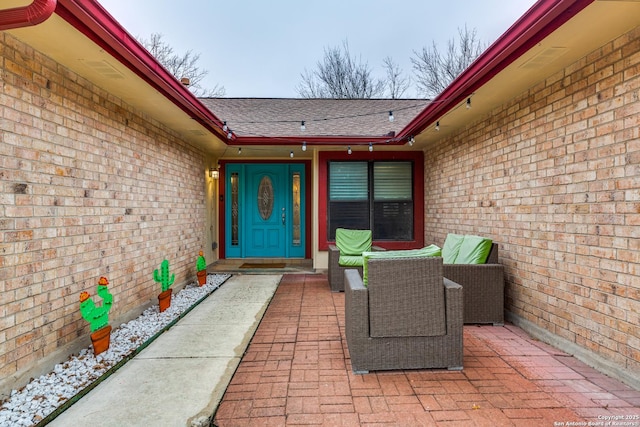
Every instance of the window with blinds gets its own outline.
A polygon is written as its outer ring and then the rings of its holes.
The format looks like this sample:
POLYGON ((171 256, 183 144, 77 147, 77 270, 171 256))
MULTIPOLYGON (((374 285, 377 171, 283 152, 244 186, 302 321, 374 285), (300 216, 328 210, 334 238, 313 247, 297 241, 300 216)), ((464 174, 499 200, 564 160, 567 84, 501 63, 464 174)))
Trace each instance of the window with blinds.
POLYGON ((372 229, 374 240, 413 240, 413 166, 411 161, 361 161, 355 162, 335 161, 329 162, 328 203, 328 240, 335 240, 335 228, 372 229))
POLYGON ((330 239, 335 239, 335 228, 370 229, 369 175, 367 162, 330 162, 329 169, 329 189, 328 193, 329 201, 328 205, 329 209, 328 221, 330 233, 330 239))

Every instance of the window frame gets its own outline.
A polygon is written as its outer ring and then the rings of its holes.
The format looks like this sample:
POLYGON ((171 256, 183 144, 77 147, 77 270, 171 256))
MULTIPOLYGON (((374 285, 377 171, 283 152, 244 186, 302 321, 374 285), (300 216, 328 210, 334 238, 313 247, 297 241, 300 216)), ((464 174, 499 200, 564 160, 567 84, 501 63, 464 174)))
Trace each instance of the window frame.
POLYGON ((365 152, 355 151, 351 154, 344 152, 323 151, 319 153, 318 176, 319 180, 318 191, 318 206, 319 220, 317 237, 319 250, 328 250, 328 245, 335 243, 328 239, 328 202, 329 182, 328 178, 329 162, 334 161, 364 161, 368 162, 387 161, 413 161, 413 193, 414 197, 413 204, 413 240, 403 241, 386 240, 378 241, 374 240, 374 244, 389 249, 405 249, 418 248, 424 246, 424 154, 420 151, 389 151, 365 152))

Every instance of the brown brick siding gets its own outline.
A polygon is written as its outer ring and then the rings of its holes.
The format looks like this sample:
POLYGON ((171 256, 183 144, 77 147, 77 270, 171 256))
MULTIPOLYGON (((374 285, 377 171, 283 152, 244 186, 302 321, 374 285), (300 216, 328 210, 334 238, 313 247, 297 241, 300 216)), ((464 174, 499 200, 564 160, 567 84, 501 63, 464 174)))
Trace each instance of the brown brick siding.
POLYGON ((205 216, 204 155, 158 123, 140 115, 128 105, 8 35, 0 32, 0 68, 2 88, 0 110, 0 290, 0 378, 18 374, 62 348, 88 336, 89 325, 80 317, 78 295, 85 290, 94 295, 98 277, 107 275, 115 301, 110 317, 113 321, 152 302, 156 304, 160 286, 152 280, 152 273, 165 257, 169 260, 178 286, 195 278, 195 257, 202 247, 205 216))
POLYGON ((541 83, 494 111, 486 118, 425 152, 425 242, 443 242, 448 231, 489 236, 499 243, 502 263, 507 267, 506 309, 562 338, 578 345, 639 376, 640 372, 640 118, 640 28, 636 28, 541 83))

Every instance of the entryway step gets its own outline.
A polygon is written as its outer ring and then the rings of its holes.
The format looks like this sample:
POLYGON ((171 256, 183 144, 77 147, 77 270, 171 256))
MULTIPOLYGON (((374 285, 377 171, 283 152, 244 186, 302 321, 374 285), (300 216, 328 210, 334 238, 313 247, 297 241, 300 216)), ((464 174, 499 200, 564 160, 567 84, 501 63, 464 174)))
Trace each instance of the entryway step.
POLYGON ((221 259, 216 261, 206 269, 210 272, 222 272, 248 274, 271 273, 315 273, 312 259, 297 259, 275 258, 234 258, 230 259, 221 259))

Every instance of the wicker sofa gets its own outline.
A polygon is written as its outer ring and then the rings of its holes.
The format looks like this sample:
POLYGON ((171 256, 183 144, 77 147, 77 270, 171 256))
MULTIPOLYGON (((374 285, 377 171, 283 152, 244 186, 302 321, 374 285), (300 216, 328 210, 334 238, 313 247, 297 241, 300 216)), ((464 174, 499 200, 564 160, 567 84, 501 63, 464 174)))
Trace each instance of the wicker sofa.
POLYGON ((461 286, 444 277, 442 257, 416 257, 411 258, 369 259, 368 264, 368 286, 364 285, 362 278, 356 269, 347 269, 344 274, 345 292, 345 333, 353 371, 359 373, 382 370, 441 368, 460 370, 463 365, 463 291, 461 286))
MULTIPOLYGON (((504 325, 504 268, 499 262, 498 244, 492 242, 490 251, 484 264, 472 264, 444 263, 444 276, 462 286, 464 291, 464 324, 485 324, 504 325)), ((443 244, 443 257, 447 258, 445 252, 448 243, 443 244)))

